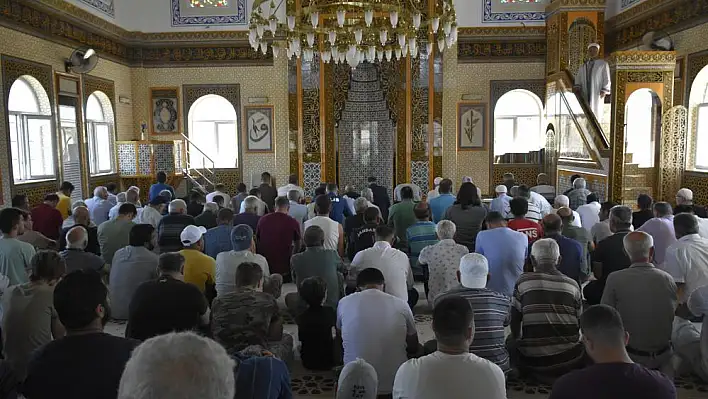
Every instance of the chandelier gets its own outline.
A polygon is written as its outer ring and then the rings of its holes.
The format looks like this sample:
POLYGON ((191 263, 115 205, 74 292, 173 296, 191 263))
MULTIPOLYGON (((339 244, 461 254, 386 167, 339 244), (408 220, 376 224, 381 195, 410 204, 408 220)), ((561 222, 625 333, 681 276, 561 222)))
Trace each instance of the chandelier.
POLYGON ((317 54, 323 62, 348 63, 353 69, 363 62, 389 61, 406 57, 418 58, 420 50, 419 45, 425 45, 428 54, 432 54, 435 40, 440 52, 453 46, 457 41, 457 24, 453 0, 427 0, 435 3, 431 14, 423 0, 304 0, 301 9, 295 11, 294 0, 280 0, 276 6, 275 0, 254 0, 250 19, 249 42, 253 48, 266 54, 270 43, 274 57, 284 54, 290 59, 294 57, 310 62, 317 54), (276 14, 286 1, 292 7, 283 20, 279 19, 276 14), (428 34, 433 34, 433 41, 429 41, 428 34))

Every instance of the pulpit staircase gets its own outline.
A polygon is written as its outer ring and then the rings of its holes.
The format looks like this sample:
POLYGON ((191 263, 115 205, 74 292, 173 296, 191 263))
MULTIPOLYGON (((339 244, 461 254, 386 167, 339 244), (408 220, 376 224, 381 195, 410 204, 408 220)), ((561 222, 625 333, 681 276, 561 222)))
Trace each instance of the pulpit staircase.
POLYGON ((182 134, 183 146, 183 156, 181 160, 181 168, 183 176, 187 183, 188 190, 197 189, 204 193, 208 193, 214 190, 215 182, 215 164, 213 160, 189 139, 186 135, 182 134), (193 156, 195 160, 201 158, 201 162, 191 162, 193 156))

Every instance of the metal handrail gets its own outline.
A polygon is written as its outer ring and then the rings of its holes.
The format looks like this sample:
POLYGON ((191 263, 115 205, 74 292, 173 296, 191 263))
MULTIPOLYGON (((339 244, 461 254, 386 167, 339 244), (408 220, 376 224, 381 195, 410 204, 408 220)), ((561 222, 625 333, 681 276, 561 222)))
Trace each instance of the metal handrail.
POLYGON ((199 169, 203 169, 209 176, 214 177, 215 175, 215 162, 203 151, 190 140, 183 132, 181 135, 185 143, 184 148, 185 157, 184 160, 185 169, 184 167, 185 176, 191 180, 194 183, 200 186, 203 190, 205 188, 191 175, 192 171, 196 172, 208 185, 214 186, 215 183, 199 169), (194 167, 190 161, 191 147, 192 147, 200 154, 202 158, 208 160, 211 164, 211 168, 203 164, 202 163, 201 168, 194 167))

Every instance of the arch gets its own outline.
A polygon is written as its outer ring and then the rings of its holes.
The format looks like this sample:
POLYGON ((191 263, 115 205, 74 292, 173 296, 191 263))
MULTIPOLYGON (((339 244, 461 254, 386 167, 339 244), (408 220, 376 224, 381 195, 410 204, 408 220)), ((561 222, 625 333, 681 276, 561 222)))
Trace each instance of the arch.
POLYGON ((112 104, 108 96, 103 91, 94 91, 86 97, 86 101, 84 115, 88 140, 89 169, 91 176, 115 173, 115 136, 114 132, 115 122, 112 104))
POLYGON ((494 155, 499 156, 512 153, 527 153, 545 148, 545 136, 543 112, 543 104, 537 95, 527 90, 521 89, 516 89, 507 92, 497 100, 494 110, 494 155))
POLYGON ((188 113, 188 123, 191 141, 200 151, 190 151, 190 162, 194 167, 209 168, 238 168, 239 141, 237 112, 232 103, 224 97, 216 94, 207 94, 198 98, 191 106, 188 113))
POLYGON ((632 155, 632 159, 631 163, 636 164, 641 168, 648 168, 653 167, 655 163, 656 151, 657 129, 661 127, 661 99, 653 90, 646 88, 634 90, 628 97, 625 107, 625 152, 632 155))
POLYGON ((688 169, 708 170, 708 152, 704 151, 698 151, 698 149, 708 147, 708 66, 704 66, 696 77, 691 85, 689 99, 689 119, 691 136, 691 140, 688 141, 687 149, 688 169))
POLYGON ((568 32, 568 69, 574 76, 585 61, 587 49, 589 44, 597 40, 597 31, 593 22, 586 18, 577 18, 570 26, 568 32))
POLYGON ((24 75, 16 79, 10 87, 7 104, 9 124, 10 147, 13 179, 15 183, 27 182, 39 180, 52 179, 56 177, 56 166, 57 162, 56 141, 53 133, 51 104, 47 93, 41 83, 35 77, 24 75))

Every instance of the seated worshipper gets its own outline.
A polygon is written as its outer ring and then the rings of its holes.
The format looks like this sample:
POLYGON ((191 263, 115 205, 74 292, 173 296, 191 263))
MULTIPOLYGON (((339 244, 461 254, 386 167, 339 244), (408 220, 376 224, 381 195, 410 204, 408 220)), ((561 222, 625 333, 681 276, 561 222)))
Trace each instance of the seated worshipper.
POLYGON ((394 202, 401 202, 404 198, 402 194, 402 190, 406 187, 411 189, 413 193, 413 197, 412 197, 415 202, 420 202, 422 199, 422 191, 418 185, 410 183, 404 183, 397 185, 394 189, 394 202))
POLYGON ((587 204, 582 205, 575 211, 580 215, 581 223, 582 227, 590 233, 594 225, 600 222, 600 215, 601 205, 598 198, 597 194, 593 193, 587 196, 587 204))
POLYGON ((91 198, 86 200, 85 202, 90 214, 90 219, 98 226, 109 219, 109 210, 115 205, 108 200, 108 192, 106 187, 100 186, 94 189, 94 196, 91 198))
POLYGON ((231 200, 230 205, 229 205, 234 212, 239 212, 241 203, 248 195, 247 186, 243 183, 239 183, 237 186, 237 193, 231 200))
POLYGON ((186 213, 186 204, 182 199, 177 199, 170 202, 168 209, 169 214, 163 217, 157 227, 158 241, 158 246, 160 253, 175 252, 183 249, 180 236, 185 227, 194 224, 194 218, 186 213))
POLYGON ((56 209, 59 198, 56 194, 49 194, 45 196, 43 203, 32 209, 31 213, 34 223, 33 227, 36 231, 53 240, 58 240, 64 219, 60 211, 56 209))
MULTIPOLYGON (((654 217, 643 223, 637 230, 642 231, 652 236, 654 243, 654 254, 652 262, 660 269, 665 270, 663 269, 667 249, 677 241, 673 223, 673 211, 671 205, 666 202, 658 202, 653 205, 653 213, 654 217)), ((637 214, 634 211, 633 215, 637 214)))
POLYGON ((185 260, 180 253, 165 253, 159 256, 158 265, 158 279, 145 282, 139 285, 129 303, 128 321, 125 334, 126 337, 143 341, 153 337, 175 331, 198 331, 209 324, 209 308, 206 298, 193 284, 185 283, 183 272, 185 260))
POLYGON ((587 270, 589 276, 591 261, 590 255, 595 249, 595 245, 590 234, 586 229, 573 225, 572 221, 574 218, 573 212, 570 208, 562 207, 555 213, 561 218, 562 224, 562 229, 561 234, 566 237, 577 241, 583 249, 583 257, 587 270))
MULTIPOLYGON (((376 370, 371 365, 361 358, 355 360, 344 365, 339 376, 336 386, 337 389, 336 394, 336 399, 377 399, 378 378, 376 370)), ((393 396, 388 395, 389 398, 393 396)))
POLYGON ((677 287, 670 275, 654 266, 651 262, 654 253, 652 237, 645 232, 633 232, 626 235, 623 239, 624 248, 632 264, 629 268, 617 271, 608 276, 601 302, 616 309, 620 314, 629 337, 626 349, 632 360, 648 368, 660 370, 669 376, 673 376, 673 367, 671 360, 673 353, 671 345, 672 326, 677 303, 677 287))
POLYGON ((86 251, 97 255, 101 255, 101 248, 98 239, 98 228, 89 220, 89 212, 87 208, 82 206, 74 208, 72 215, 74 219, 75 223, 68 227, 62 228, 58 246, 60 251, 66 249, 67 245, 66 237, 69 231, 74 227, 79 226, 83 227, 88 233, 88 243, 85 249, 86 251))
POLYGON ((654 217, 654 213, 652 207, 653 200, 652 197, 646 194, 640 194, 637 199, 637 204, 639 211, 633 213, 632 217, 633 223, 633 228, 636 230, 643 226, 646 222, 654 217))
MULTIPOLYGON (((564 207, 569 208, 569 198, 564 195, 559 195, 555 197, 554 204, 554 213, 556 213, 559 208, 564 207)), ((577 227, 582 227, 581 217, 577 211, 571 210, 573 215, 572 224, 577 227)))
POLYGON ((31 211, 29 204, 29 201, 26 195, 23 194, 13 195, 11 202, 11 207, 20 209, 28 212, 31 211))
POLYGON ((417 260, 424 270, 426 294, 428 302, 431 306, 435 298, 439 295, 457 287, 458 285, 457 272, 461 259, 470 252, 466 246, 458 244, 454 241, 454 236, 456 231, 456 227, 454 223, 448 220, 444 220, 436 225, 436 236, 440 241, 433 245, 428 246, 422 249, 420 255, 417 260))
POLYGON ((319 195, 315 200, 316 216, 309 219, 304 225, 305 229, 309 228, 311 226, 318 226, 325 232, 325 239, 324 248, 337 251, 342 258, 345 254, 344 249, 344 235, 343 226, 329 217, 332 205, 330 198, 326 195, 319 195))
POLYGON ((159 195, 149 201, 151 202, 145 207, 144 207, 139 219, 141 224, 150 224, 156 229, 163 217, 163 213, 165 212, 166 205, 169 201, 166 197, 159 195))
POLYGON ((394 229, 397 240, 394 244, 397 249, 407 250, 407 243, 406 232, 409 227, 416 223, 416 217, 414 211, 416 204, 413 199, 413 191, 410 187, 404 186, 401 190, 401 201, 393 205, 389 210, 388 225, 394 229))
POLYGON ((304 279, 299 286, 298 293, 308 307, 296 317, 298 328, 298 336, 301 343, 300 354, 304 367, 311 370, 329 370, 336 365, 335 356, 335 342, 332 335, 332 331, 336 324, 336 312, 334 308, 324 305, 328 291, 327 283, 320 277, 316 276, 304 279))
POLYGON ((337 311, 337 334, 342 340, 344 352, 343 360, 345 365, 358 359, 363 359, 374 367, 378 376, 378 395, 391 395, 396 373, 399 367, 408 360, 408 355, 419 352, 419 343, 413 315, 410 308, 405 301, 384 292, 385 279, 380 269, 366 268, 358 273, 357 280, 358 291, 341 299, 337 311))
POLYGON ((527 219, 528 209, 529 204, 527 199, 520 197, 515 197, 510 202, 510 208, 513 219, 509 220, 507 226, 513 230, 524 234, 527 238, 528 244, 532 245, 534 242, 543 237, 543 228, 538 222, 527 219))
POLYGON ((127 320, 129 316, 129 306, 136 290, 143 283, 157 278, 159 256, 153 252, 157 243, 157 239, 154 227, 148 224, 139 224, 132 227, 129 239, 129 245, 116 251, 110 271, 109 286, 109 296, 111 303, 113 318, 119 320, 127 320))
POLYGON ((592 193, 586 188, 586 180, 583 178, 576 178, 573 183, 573 190, 566 194, 569 199, 571 209, 575 210, 582 205, 587 204, 587 196, 592 193))
POLYGON ((223 198, 223 204, 228 204, 231 200, 231 196, 226 192, 226 188, 225 184, 221 183, 217 183, 214 187, 214 191, 206 195, 205 199, 207 203, 212 202, 216 202, 215 199, 217 196, 223 198))
POLYGON ((512 364, 524 374, 528 374, 542 382, 547 382, 584 365, 584 349, 579 336, 578 321, 582 304, 582 295, 577 282, 558 271, 557 266, 561 260, 559 245, 552 239, 541 239, 533 244, 531 252, 531 261, 535 271, 522 274, 517 281, 512 299, 511 322, 511 335, 507 342, 512 364))
POLYGON ((299 294, 299 290, 303 282, 311 277, 317 277, 322 279, 326 286, 327 294, 324 305, 336 310, 338 302, 344 294, 344 278, 342 274, 344 264, 336 251, 324 249, 324 232, 317 226, 311 226, 306 230, 304 239, 306 247, 305 251, 294 255, 291 260, 293 280, 298 288, 298 293, 291 293, 286 296, 285 301, 291 313, 296 314, 300 313, 304 307, 299 294))
MULTIPOLYGON (((86 207, 86 205, 85 201, 81 200, 77 200, 72 203, 71 210, 72 214, 66 219, 64 221, 62 225, 62 229, 69 228, 67 227, 72 227, 75 223, 74 216, 73 214, 75 209, 81 206, 82 207, 86 207)), ((91 224, 94 227, 96 227, 94 223, 92 221, 91 224)))
POLYGON ((126 203, 126 196, 127 196, 126 192, 120 192, 114 196, 116 200, 116 204, 112 206, 110 210, 108 215, 109 219, 113 219, 118 216, 117 215, 118 210, 123 203, 126 203))
POLYGON ((456 199, 452 192, 452 188, 453 182, 449 179, 443 179, 440 183, 437 189, 439 193, 436 197, 432 198, 428 197, 428 202, 430 205, 432 216, 432 222, 437 223, 444 219, 445 211, 454 204, 456 199))
POLYGON ((506 186, 508 191, 511 192, 512 187, 516 186, 517 184, 514 177, 513 173, 505 173, 503 176, 503 182, 502 184, 506 186))
POLYGON ((601 206, 599 214, 599 222, 594 225, 591 230, 591 234, 594 241, 596 245, 603 240, 611 236, 613 233, 610 227, 610 216, 611 210, 618 205, 614 202, 604 202, 601 206))
POLYGON ((257 230, 257 226, 259 221, 261 217, 259 211, 262 201, 258 197, 252 196, 248 196, 241 202, 241 206, 242 212, 234 216, 233 223, 231 223, 235 226, 241 224, 245 224, 251 227, 254 232, 257 230))
POLYGON ((237 269, 240 264, 245 263, 253 263, 257 264, 261 267, 263 275, 263 292, 271 294, 276 299, 280 297, 282 284, 282 276, 278 274, 270 274, 268 263, 265 257, 256 254, 256 246, 253 231, 248 225, 237 225, 230 231, 230 240, 232 250, 220 253, 216 258, 216 286, 217 296, 222 296, 236 290, 235 279, 237 269))
POLYGON ((305 198, 305 193, 303 188, 298 185, 298 176, 295 174, 291 174, 288 178, 288 184, 278 188, 277 191, 277 196, 287 197, 291 191, 296 190, 299 194, 300 198, 305 198))
POLYGON ((658 371, 650 370, 639 364, 635 364, 625 348, 632 337, 623 324, 623 319, 618 311, 606 305, 595 305, 585 309, 580 318, 580 326, 583 342, 587 353, 595 364, 581 370, 574 371, 558 379, 553 386, 549 399, 616 399, 631 398, 654 399, 677 399, 676 388, 670 378, 658 371))
POLYGON ((498 185, 495 190, 496 197, 491 201, 490 206, 490 211, 500 213, 506 219, 511 219, 512 217, 510 209, 510 202, 512 198, 507 193, 507 187, 503 185, 498 185))
POLYGON ((208 230, 204 235, 204 253, 213 258, 216 259, 219 253, 229 251, 233 249, 230 237, 233 225, 232 225, 234 214, 232 210, 228 208, 221 208, 217 214, 217 226, 208 230))
POLYGON ((608 276, 615 271, 626 269, 632 264, 626 253, 624 247, 624 237, 630 233, 631 223, 631 208, 624 206, 616 206, 611 209, 609 218, 611 229, 614 233, 611 236, 597 244, 596 248, 591 257, 593 270, 593 274, 597 280, 592 281, 585 286, 583 290, 584 296, 587 302, 592 305, 600 303, 608 276))
POLYGON ((483 205, 481 200, 477 192, 477 187, 471 183, 463 183, 460 188, 457 195, 455 204, 447 209, 445 213, 444 219, 452 221, 457 226, 455 240, 458 244, 465 245, 470 251, 474 251, 475 246, 475 242, 478 232, 482 230, 482 225, 487 214, 487 210, 483 205))
POLYGON ((407 254, 392 247, 395 234, 390 227, 383 225, 376 228, 376 242, 373 247, 359 252, 352 261, 350 267, 349 276, 351 279, 356 278, 357 273, 366 268, 374 268, 380 270, 386 281, 385 288, 385 292, 403 300, 407 302, 412 310, 417 303, 419 298, 419 293, 413 286, 413 278, 407 254))
MULTIPOLYGON (((457 274, 460 285, 456 288, 446 292, 437 297, 434 303, 434 310, 442 300, 453 297, 460 297, 468 301, 474 312, 475 326, 476 330, 473 339, 469 346, 469 352, 494 363, 501 368, 506 375, 510 370, 509 356, 505 344, 505 328, 510 322, 510 298, 504 295, 485 288, 490 277, 487 260, 483 255, 472 253, 464 256, 461 260, 457 274)), ((432 353, 437 347, 437 341, 430 341, 425 344, 426 353, 432 353)))
POLYGON ((348 246, 348 256, 350 260, 353 260, 358 253, 373 246, 376 241, 376 237, 375 232, 381 221, 380 217, 380 213, 378 209, 371 207, 365 210, 363 214, 364 224, 361 226, 353 230, 348 246))
POLYGON ((189 195, 189 201, 187 207, 186 213, 191 216, 196 218, 198 216, 203 212, 204 204, 203 205, 204 196, 201 192, 196 190, 192 190, 192 191, 189 195))
POLYGON ((92 253, 84 251, 88 244, 88 233, 83 226, 75 226, 69 230, 66 236, 67 247, 60 254, 66 264, 66 268, 68 273, 78 270, 92 270, 98 272, 102 275, 108 274, 109 268, 105 260, 101 257, 92 253))
POLYGON ((231 355, 236 362, 234 370, 236 377, 236 394, 233 399, 246 399, 257 398, 270 399, 293 398, 289 369, 285 362, 277 358, 273 354, 259 346, 251 346, 244 350, 231 355))
POLYGON ((290 268, 290 262, 292 254, 300 252, 302 240, 302 234, 300 225, 295 219, 288 215, 289 209, 289 200, 285 197, 276 197, 274 211, 262 217, 259 221, 256 232, 257 251, 267 259, 271 271, 280 274, 286 283, 291 281, 290 268))
POLYGON ((292 190, 286 194, 290 205, 288 215, 295 219, 300 225, 301 233, 304 233, 304 224, 308 219, 308 213, 307 206, 300 203, 304 198, 304 196, 301 196, 300 191, 296 190, 292 190))
POLYGON ((108 298, 108 289, 103 283, 99 274, 92 271, 77 270, 63 277, 54 288, 54 307, 61 323, 66 328, 66 336, 55 340, 35 351, 27 367, 27 376, 22 388, 24 396, 29 399, 81 398, 116 398, 119 384, 124 367, 132 352, 139 342, 105 333, 103 329, 110 315, 110 308, 108 298))
MULTIPOLYGON (((137 214, 133 221, 135 224, 139 223, 140 219, 143 209, 140 205, 139 194, 137 187, 128 190, 125 194, 125 201, 122 203, 129 203, 135 205, 137 214)), ((114 219, 118 217, 119 210, 121 205, 120 198, 118 198, 118 202, 109 212, 109 219, 114 219)))
POLYGON ((118 186, 115 182, 111 182, 106 184, 106 188, 108 193, 108 201, 112 203, 110 204, 116 205, 117 203, 118 186))
POLYGON ((345 218, 353 214, 353 210, 349 208, 349 203, 342 197, 338 195, 338 189, 337 185, 333 183, 329 183, 326 188, 327 190, 327 195, 330 199, 332 204, 329 217, 334 220, 340 224, 343 224, 345 218))
POLYGON ((207 202, 204 206, 201 214, 195 217, 195 225, 204 227, 208 230, 217 226, 217 214, 219 210, 219 206, 214 202, 207 202))
POLYGON ((130 231, 135 224, 132 220, 135 218, 137 213, 135 205, 128 203, 124 203, 121 207, 117 218, 103 223, 99 226, 97 234, 99 243, 101 250, 101 255, 107 265, 111 265, 114 254, 117 250, 126 246, 129 244, 130 231))
POLYGON ((694 290, 687 301, 687 308, 690 312, 690 316, 699 317, 703 317, 703 321, 700 327, 681 316, 677 317, 674 326, 672 337, 672 346, 676 353, 682 361, 681 366, 677 371, 677 375, 686 374, 692 372, 704 382, 708 382, 708 286, 703 286, 694 290))
POLYGON ((532 192, 524 184, 518 187, 517 196, 526 199, 528 203, 528 207, 527 212, 525 216, 526 219, 534 222, 539 223, 543 216, 551 212, 552 209, 545 213, 542 212, 539 206, 535 203, 531 197, 532 192))
POLYGON ((676 215, 682 213, 688 213, 694 216, 698 224, 698 233, 700 237, 708 239, 708 219, 701 218, 695 215, 692 207, 685 205, 679 205, 674 208, 674 214, 676 215))
POLYGON ((345 237, 346 248, 347 254, 350 259, 354 259, 352 253, 354 249, 352 244, 353 238, 353 231, 361 227, 366 223, 364 219, 364 213, 369 207, 367 199, 363 197, 358 197, 355 201, 354 205, 355 209, 355 214, 346 218, 343 225, 343 230, 345 237))
POLYGON ((434 198, 438 197, 440 194, 439 190, 439 186, 441 183, 443 179, 442 177, 435 177, 433 182, 434 186, 433 190, 429 191, 426 196, 426 200, 429 202, 434 198))
MULTIPOLYGON (((485 256, 488 261, 490 278, 487 287, 492 291, 511 297, 516 281, 523 272, 528 252, 529 241, 526 235, 508 227, 506 222, 500 213, 491 211, 486 220, 487 230, 479 233, 475 252, 485 256)), ((514 205, 515 198, 512 202, 512 210, 514 205)))
POLYGON ((229 353, 234 353, 242 350, 251 345, 259 345, 287 363, 293 362, 293 336, 283 332, 283 323, 277 302, 273 296, 262 291, 263 272, 260 266, 254 263, 247 262, 239 265, 236 271, 235 281, 237 287, 235 291, 219 296, 212 302, 211 330, 215 340, 223 345, 229 353))
POLYGON ((183 399, 192 398, 231 399, 240 397, 234 393, 236 389, 235 362, 222 347, 212 340, 189 332, 171 333, 148 340, 135 349, 125 367, 118 390, 118 399, 183 399))
POLYGON ((45 251, 37 253, 32 259, 32 270, 29 283, 12 286, 3 292, 2 305, 4 315, 2 322, 3 355, 20 381, 25 379, 27 365, 34 351, 55 339, 61 339, 65 334, 64 327, 59 320, 53 302, 54 288, 66 271, 66 266, 62 258, 54 251, 45 251))
POLYGON ((458 296, 449 296, 438 301, 433 311, 432 327, 437 341, 437 351, 426 356, 409 360, 400 366, 396 374, 393 389, 393 398, 431 398, 464 399, 476 398, 483 399, 507 399, 505 375, 499 366, 469 351, 470 345, 473 341, 476 330, 475 314, 471 305, 465 298, 458 296))
POLYGON ((203 235, 207 230, 203 227, 191 225, 184 228, 181 234, 181 241, 184 248, 179 252, 185 259, 183 273, 185 282, 193 284, 206 296, 210 302, 216 295, 215 285, 216 265, 215 260, 202 252, 204 245, 203 235))
POLYGON ((321 186, 315 189, 313 198, 311 203, 307 205, 308 211, 308 220, 313 218, 317 216, 316 207, 316 198, 320 196, 321 195, 325 195, 326 193, 326 187, 321 186))
POLYGON ((41 233, 33 230, 33 223, 30 212, 23 211, 22 218, 23 220, 24 230, 23 234, 17 237, 18 240, 28 243, 37 249, 53 249, 57 247, 57 242, 48 238, 41 233))
POLYGON ((29 244, 18 240, 17 237, 24 232, 24 224, 22 220, 22 210, 15 208, 5 208, 0 211, 0 231, 2 234, 0 241, 0 275, 7 277, 9 280, 9 286, 27 283, 29 282, 29 273, 31 270, 31 261, 36 252, 35 248, 29 244))
POLYGON ((408 244, 407 252, 409 257, 411 268, 414 272, 414 275, 424 275, 423 271, 418 265, 418 258, 422 250, 428 246, 437 244, 439 241, 436 234, 436 224, 430 221, 431 215, 431 209, 427 202, 420 202, 414 208, 414 212, 417 222, 409 227, 406 232, 406 240, 408 244))
MULTIPOLYGON (((693 193, 690 189, 686 188, 682 188, 677 192, 676 197, 676 202, 677 206, 689 206, 693 209, 693 213, 697 216, 701 218, 708 218, 708 214, 705 207, 698 205, 694 204, 693 199, 693 193)), ((673 212, 676 214, 679 212, 673 212)))
POLYGON ((537 185, 531 188, 530 190, 539 194, 545 198, 549 203, 552 203, 556 197, 556 188, 549 184, 549 176, 544 173, 540 173, 537 177, 537 185))
POLYGON ((574 185, 575 180, 582 177, 580 174, 572 174, 570 178, 570 188, 564 191, 562 194, 567 196, 570 192, 574 190, 573 183, 574 185))
POLYGON ((171 195, 170 201, 175 198, 175 193, 173 187, 166 183, 167 181, 167 176, 165 172, 159 171, 156 176, 157 181, 158 182, 150 186, 148 198, 150 201, 160 195, 163 190, 168 190, 171 195))
POLYGON ((678 287, 679 293, 679 302, 685 304, 688 298, 695 289, 708 284, 708 239, 701 238, 698 234, 698 226, 696 218, 692 215, 683 213, 675 216, 673 222, 677 241, 667 249, 664 265, 664 269, 672 276, 678 287))
POLYGON ((562 230, 562 221, 559 215, 552 214, 544 217, 543 219, 544 237, 555 240, 560 249, 561 259, 557 268, 560 272, 576 281, 580 285, 586 281, 590 274, 589 266, 585 257, 583 248, 580 243, 575 240, 566 237, 561 234, 562 230))

